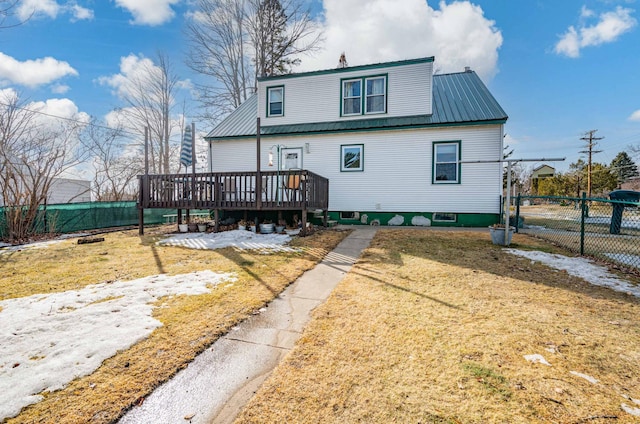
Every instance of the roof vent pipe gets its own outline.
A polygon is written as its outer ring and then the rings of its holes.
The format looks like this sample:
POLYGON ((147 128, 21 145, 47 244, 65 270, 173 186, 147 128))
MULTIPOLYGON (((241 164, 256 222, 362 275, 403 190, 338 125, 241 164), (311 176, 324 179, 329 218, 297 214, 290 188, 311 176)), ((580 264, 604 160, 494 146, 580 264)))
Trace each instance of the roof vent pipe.
POLYGON ((471 72, 471 68, 468 66, 467 65, 464 69, 464 72, 471 72))

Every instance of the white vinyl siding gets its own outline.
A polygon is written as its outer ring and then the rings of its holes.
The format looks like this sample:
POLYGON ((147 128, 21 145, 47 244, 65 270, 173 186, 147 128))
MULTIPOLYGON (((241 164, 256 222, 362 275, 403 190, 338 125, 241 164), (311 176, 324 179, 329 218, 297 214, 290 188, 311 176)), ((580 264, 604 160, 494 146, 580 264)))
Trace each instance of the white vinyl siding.
MULTIPOLYGON (((502 154, 502 125, 475 125, 477 126, 389 131, 355 132, 351 133, 308 136, 277 137, 278 143, 285 146, 304 148, 307 142, 310 148, 304 151, 304 168, 330 179, 329 210, 334 211, 428 212, 467 213, 498 213, 502 184, 502 167, 498 161, 502 154), (462 161, 480 160, 497 161, 492 163, 468 163, 461 168, 460 184, 431 184, 433 143, 445 140, 460 140, 462 161), (341 172, 339 161, 341 145, 363 144, 367 163, 362 172, 341 172)), ((212 143, 214 171, 228 171, 255 170, 255 138, 212 143)), ((268 150, 272 143, 270 138, 262 138, 261 162, 264 170, 268 170, 268 150)))
MULTIPOLYGON (((377 118, 381 115, 369 115, 361 113, 345 117, 342 112, 342 81, 376 77, 382 75, 386 76, 386 93, 385 118, 405 116, 427 115, 432 113, 432 84, 433 62, 425 62, 399 66, 383 67, 366 70, 344 71, 324 74, 270 79, 259 83, 258 96, 258 113, 262 126, 298 124, 339 121, 358 119, 377 118), (285 85, 285 116, 277 117, 267 116, 267 91, 264 86, 285 85)), ((361 95, 364 95, 366 87, 361 87, 361 95)))

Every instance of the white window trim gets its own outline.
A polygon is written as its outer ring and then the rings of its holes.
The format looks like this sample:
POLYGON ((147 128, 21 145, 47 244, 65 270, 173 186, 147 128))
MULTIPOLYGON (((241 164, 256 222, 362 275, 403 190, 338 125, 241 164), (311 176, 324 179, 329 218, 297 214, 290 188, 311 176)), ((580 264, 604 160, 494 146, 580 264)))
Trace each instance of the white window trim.
POLYGON ((460 184, 460 178, 461 170, 460 165, 461 145, 461 141, 453 141, 449 142, 434 142, 433 146, 433 161, 432 180, 433 184, 460 184), (436 180, 437 174, 436 170, 438 165, 446 165, 449 164, 456 164, 456 180, 436 180), (437 151, 439 146, 446 146, 450 145, 456 145, 456 161, 449 161, 437 162, 437 151))
POLYGON ((267 88, 267 117, 279 117, 284 116, 284 86, 279 86, 277 87, 271 87, 267 88), (271 114, 271 103, 281 103, 281 113, 277 114, 271 114), (271 102, 271 96, 272 92, 277 90, 281 92, 281 102, 271 102))
POLYGON ((387 105, 387 76, 374 76, 365 78, 364 83, 365 98, 364 101, 364 114, 368 115, 375 114, 385 114, 387 105), (378 79, 383 79, 383 94, 371 94, 371 95, 367 93, 367 82, 370 80, 374 80, 378 79), (382 96, 384 100, 383 103, 383 111, 371 111, 371 112, 367 110, 367 106, 368 102, 367 101, 369 97, 378 97, 382 96))
POLYGON ((362 85, 363 83, 362 78, 353 78, 355 79, 342 80, 342 95, 341 104, 342 116, 355 116, 362 115, 362 97, 363 89, 362 85), (355 113, 346 113, 344 109, 345 104, 345 100, 351 99, 355 99, 359 99, 360 111, 355 113), (360 96, 351 96, 347 97, 346 94, 345 84, 354 82, 358 82, 360 85, 360 96))

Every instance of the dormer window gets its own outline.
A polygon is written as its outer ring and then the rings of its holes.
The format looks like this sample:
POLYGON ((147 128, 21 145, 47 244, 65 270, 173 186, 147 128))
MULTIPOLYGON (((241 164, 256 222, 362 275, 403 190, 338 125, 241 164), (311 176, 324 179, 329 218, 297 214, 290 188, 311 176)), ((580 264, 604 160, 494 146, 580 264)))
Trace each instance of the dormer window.
POLYGON ((353 116, 367 114, 381 114, 386 113, 387 99, 387 75, 379 75, 377 76, 363 77, 341 80, 341 102, 341 116, 353 116))
POLYGON ((380 77, 366 78, 366 105, 365 112, 366 114, 377 113, 386 113, 386 77, 382 76, 380 77))
POLYGON ((361 93, 361 86, 362 82, 360 78, 353 80, 344 80, 342 83, 342 89, 343 101, 342 113, 344 116, 351 115, 361 115, 361 104, 362 100, 361 93))
POLYGON ((269 87, 267 90, 267 117, 271 117, 284 116, 284 86, 279 86, 277 87, 269 87))

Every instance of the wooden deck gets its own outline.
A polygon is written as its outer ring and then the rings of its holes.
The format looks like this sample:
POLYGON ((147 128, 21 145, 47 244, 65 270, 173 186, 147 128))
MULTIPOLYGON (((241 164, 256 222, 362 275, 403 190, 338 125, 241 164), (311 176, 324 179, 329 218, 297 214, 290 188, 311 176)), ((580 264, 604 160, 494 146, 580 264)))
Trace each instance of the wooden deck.
MULTIPOLYGON (((139 175, 139 205, 141 218, 143 209, 156 208, 165 208, 181 210, 202 209, 214 210, 217 218, 219 211, 281 211, 300 210, 304 230, 306 226, 307 210, 322 210, 325 214, 328 208, 329 180, 308 170, 261 171, 258 177, 258 172, 233 172, 186 174, 139 175)), ((141 233, 144 227, 140 221, 141 233)))

